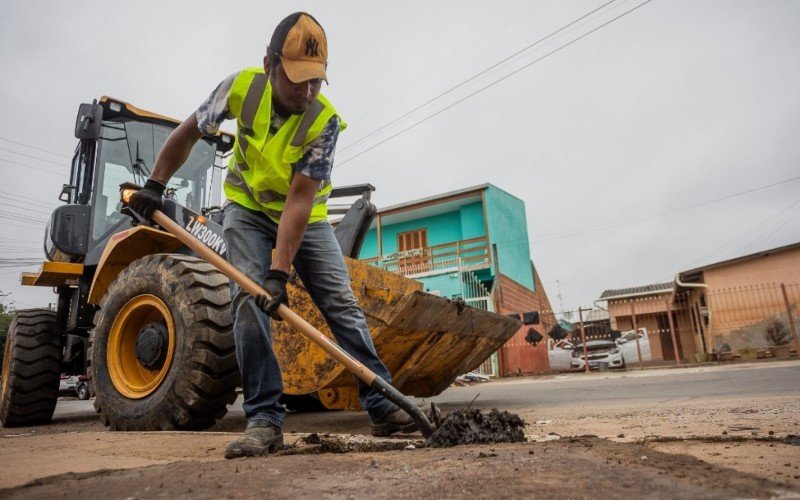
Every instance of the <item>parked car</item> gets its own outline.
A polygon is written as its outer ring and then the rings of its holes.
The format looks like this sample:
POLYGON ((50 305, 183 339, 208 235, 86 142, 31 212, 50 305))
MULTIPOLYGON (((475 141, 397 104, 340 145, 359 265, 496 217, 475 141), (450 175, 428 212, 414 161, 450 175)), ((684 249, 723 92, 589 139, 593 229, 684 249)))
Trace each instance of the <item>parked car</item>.
POLYGON ((620 338, 616 339, 616 342, 619 347, 624 360, 631 363, 637 363, 639 359, 639 353, 641 353, 642 361, 648 361, 652 359, 652 354, 650 349, 648 332, 645 327, 640 327, 637 334, 632 330, 623 332, 620 338), (638 346, 637 343, 637 336, 638 338, 638 346))
POLYGON ((82 400, 87 400, 90 396, 89 379, 84 375, 74 376, 76 375, 62 375, 60 379, 59 391, 59 395, 68 396, 76 396, 82 400))
MULTIPOLYGON (((625 368, 626 364, 620 349, 618 345, 613 341, 607 340, 592 340, 586 342, 588 362, 590 369, 601 369, 601 363, 605 363, 608 368, 625 368)), ((584 349, 582 344, 578 344, 573 347, 571 366, 573 370, 581 370, 585 369, 584 349)))

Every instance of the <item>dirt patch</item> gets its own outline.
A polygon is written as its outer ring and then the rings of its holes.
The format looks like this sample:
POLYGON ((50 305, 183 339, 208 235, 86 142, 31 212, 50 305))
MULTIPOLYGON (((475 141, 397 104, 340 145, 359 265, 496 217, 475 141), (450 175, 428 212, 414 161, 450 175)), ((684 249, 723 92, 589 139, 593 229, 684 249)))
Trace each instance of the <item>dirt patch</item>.
POLYGON ((67 432, 60 434, 34 434, 34 430, 42 430, 48 427, 41 427, 34 429, 3 429, 4 433, 0 438, 0 460, 4 464, 0 476, 0 487, 15 486, 38 478, 70 472, 80 473, 103 469, 117 469, 132 468, 178 461, 209 461, 221 459, 226 443, 236 435, 228 433, 160 432, 67 432))
POLYGON ((600 439, 573 438, 550 443, 517 443, 437 449, 431 448, 402 451, 271 457, 207 462, 183 462, 113 471, 106 470, 44 478, 13 489, 0 490, 0 498, 92 498, 148 498, 152 497, 237 498, 269 495, 274 498, 318 497, 335 498, 363 497, 402 498, 412 496, 517 498, 529 496, 583 498, 590 491, 602 491, 604 497, 683 498, 766 498, 800 493, 796 485, 760 478, 703 462, 689 456, 663 453, 638 444, 616 443, 600 439))
POLYGON ((665 440, 647 443, 647 447, 661 452, 668 453, 688 454, 708 463, 723 467, 772 479, 800 485, 800 455, 796 447, 787 444, 781 439, 772 440, 760 439, 744 440, 737 438, 727 441, 716 439, 698 439, 677 441, 673 440, 665 440))
POLYGON ((525 438, 524 431, 525 423, 519 416, 506 411, 500 411, 495 408, 484 414, 478 409, 457 410, 447 415, 441 424, 429 439, 430 447, 448 447, 466 444, 486 444, 524 442, 525 438))
POLYGON ((416 439, 408 439, 386 438, 382 439, 361 435, 337 435, 313 433, 302 437, 291 444, 286 445, 277 455, 313 454, 334 453, 338 454, 345 453, 382 452, 396 450, 413 449, 426 447, 424 440, 416 439))
MULTIPOLYGON (((328 498, 397 497, 426 494, 438 497, 551 497, 584 498, 598 494, 612 498, 692 498, 785 497, 798 494, 800 403, 795 395, 667 396, 657 401, 619 401, 613 397, 588 404, 581 395, 595 388, 579 385, 559 384, 560 391, 569 393, 568 400, 549 400, 546 391, 540 399, 519 398, 507 404, 489 389, 529 383, 547 388, 546 382, 524 380, 489 384, 476 404, 513 411, 526 421, 526 443, 460 446, 453 448, 421 448, 422 438, 419 434, 376 442, 369 436, 370 423, 366 414, 345 412, 289 413, 284 428, 287 446, 282 456, 230 461, 221 459, 225 444, 245 428, 244 414, 236 408, 206 433, 108 433, 93 412, 77 413, 83 402, 65 401, 76 413, 58 413, 51 426, 0 429, 0 488, 0 497, 48 497, 82 498, 93 495, 103 498, 197 497, 204 498, 269 496, 283 498, 311 495, 328 498), (295 443, 307 434, 317 432, 318 444, 311 439, 295 443), (572 437, 594 434, 602 439, 572 437)), ((451 411, 475 406, 474 393, 442 406, 451 411)), ((628 374, 626 381, 633 385, 640 379, 628 374)))

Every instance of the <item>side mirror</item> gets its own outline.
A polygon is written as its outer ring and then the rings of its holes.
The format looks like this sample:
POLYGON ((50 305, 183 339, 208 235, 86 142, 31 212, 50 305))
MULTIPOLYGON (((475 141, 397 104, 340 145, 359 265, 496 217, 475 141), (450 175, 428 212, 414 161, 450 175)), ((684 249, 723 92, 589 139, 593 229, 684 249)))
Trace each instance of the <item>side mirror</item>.
POLYGON ((61 192, 58 198, 60 201, 68 203, 70 200, 73 193, 76 189, 76 187, 69 184, 64 184, 61 192))
POLYGON ((50 239, 56 248, 67 255, 74 256, 83 256, 87 251, 90 223, 90 214, 88 205, 67 205, 56 208, 51 217, 49 232, 50 239))
POLYGON ((82 103, 79 107, 75 128, 75 137, 79 139, 96 139, 100 137, 102 121, 102 109, 95 99, 92 104, 86 103, 82 103))

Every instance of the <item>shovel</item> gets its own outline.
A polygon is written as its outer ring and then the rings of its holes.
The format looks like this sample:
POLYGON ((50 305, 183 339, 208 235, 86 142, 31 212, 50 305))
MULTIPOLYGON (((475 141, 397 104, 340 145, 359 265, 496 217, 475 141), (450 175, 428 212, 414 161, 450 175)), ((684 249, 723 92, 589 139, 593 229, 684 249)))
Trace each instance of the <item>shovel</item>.
MULTIPOLYGON (((330 357, 344 365, 350 372, 372 388, 377 390, 385 397, 406 412, 414 420, 426 440, 434 433, 434 427, 421 409, 399 391, 377 375, 285 305, 281 304, 277 310, 282 319, 295 328, 326 352, 330 357)), ((215 252, 194 237, 182 227, 159 210, 155 210, 152 215, 152 220, 195 252, 201 258, 215 267, 244 290, 253 295, 269 295, 265 290, 215 252)), ((135 191, 134 189, 121 189, 122 202, 126 203, 135 191)))

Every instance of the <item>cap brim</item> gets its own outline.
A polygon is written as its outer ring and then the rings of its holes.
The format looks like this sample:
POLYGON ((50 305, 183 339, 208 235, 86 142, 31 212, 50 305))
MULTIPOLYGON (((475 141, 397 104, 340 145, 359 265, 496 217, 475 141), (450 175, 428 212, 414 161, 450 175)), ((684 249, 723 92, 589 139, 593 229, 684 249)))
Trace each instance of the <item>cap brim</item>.
POLYGON ((324 63, 315 61, 291 60, 285 57, 281 57, 281 61, 287 76, 293 83, 299 83, 314 79, 322 79, 327 83, 327 77, 324 63))

